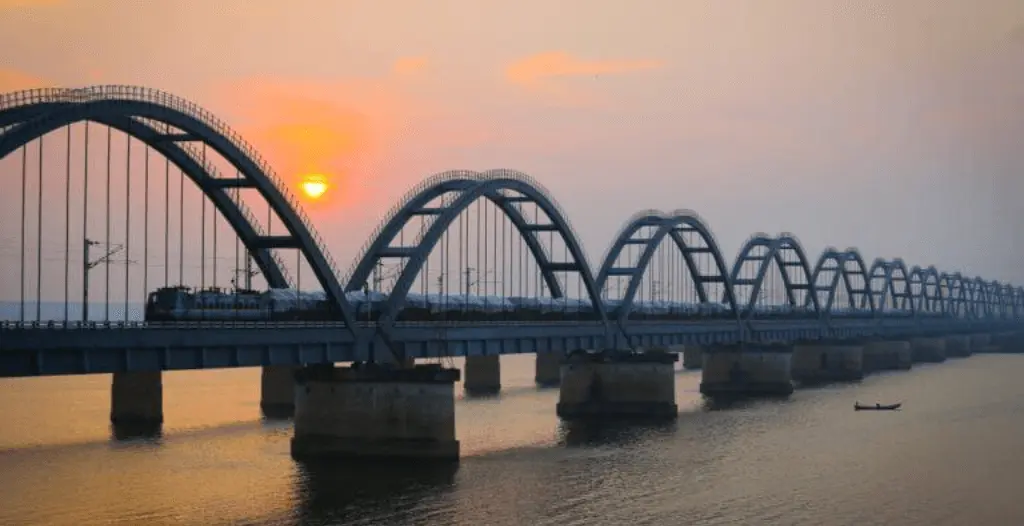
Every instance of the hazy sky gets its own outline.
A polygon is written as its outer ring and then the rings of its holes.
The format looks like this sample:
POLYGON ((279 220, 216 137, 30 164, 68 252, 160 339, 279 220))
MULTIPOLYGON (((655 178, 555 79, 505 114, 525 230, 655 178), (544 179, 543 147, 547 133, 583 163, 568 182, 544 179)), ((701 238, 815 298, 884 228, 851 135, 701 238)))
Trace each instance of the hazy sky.
POLYGON ((239 128, 290 181, 310 170, 331 176, 331 199, 310 209, 336 257, 349 261, 389 206, 424 176, 448 169, 515 168, 532 174, 553 192, 580 233, 592 260, 600 256, 622 221, 641 208, 694 208, 708 221, 730 259, 751 232, 795 232, 813 259, 827 245, 858 246, 866 258, 902 256, 909 262, 1024 284, 1022 216, 1024 137, 1024 2, 1013 0, 790 1, 590 0, 487 2, 476 0, 389 1, 121 0, 58 1, 0 0, 0 92, 39 85, 138 84, 161 88, 196 101, 239 128))

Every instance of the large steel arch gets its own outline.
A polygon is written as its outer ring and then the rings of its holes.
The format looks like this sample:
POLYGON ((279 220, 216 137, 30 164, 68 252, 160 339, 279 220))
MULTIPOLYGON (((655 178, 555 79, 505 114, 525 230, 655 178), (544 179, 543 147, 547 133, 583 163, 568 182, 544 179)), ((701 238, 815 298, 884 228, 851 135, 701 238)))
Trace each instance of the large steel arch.
POLYGON ((881 258, 876 258, 869 269, 868 278, 868 286, 875 301, 876 313, 884 314, 890 302, 893 308, 916 312, 911 292, 908 269, 902 259, 898 258, 888 261, 881 258), (898 290, 897 283, 902 283, 902 291, 898 290))
MULTIPOLYGON (((436 216, 442 212, 443 208, 425 208, 429 203, 446 194, 463 191, 503 171, 497 170, 478 172, 461 170, 439 173, 426 179, 411 190, 389 211, 387 219, 379 225, 362 251, 354 266, 344 279, 346 291, 355 291, 363 287, 378 262, 391 254, 387 251, 406 226, 415 218, 429 215, 436 216)), ((523 236, 524 241, 540 268, 543 277, 554 297, 562 297, 564 292, 550 261, 536 235, 526 231, 530 223, 513 203, 521 201, 511 200, 498 189, 483 195, 499 208, 523 236)), ((524 180, 526 175, 516 174, 524 180)), ((533 181, 529 181, 533 187, 537 186, 533 181)), ((570 229, 569 235, 576 238, 570 229)), ((404 252, 397 255, 404 256, 404 252)))
POLYGON ((966 294, 968 302, 968 317, 973 317, 977 319, 989 317, 991 314, 990 310, 991 306, 990 304, 988 284, 981 276, 976 276, 965 281, 966 294))
POLYGON ((711 231, 695 212, 680 210, 666 214, 653 209, 636 213, 625 224, 606 253, 599 271, 596 282, 599 290, 604 289, 611 274, 628 275, 628 286, 615 314, 620 325, 626 323, 643 277, 657 249, 666 238, 670 238, 682 254, 687 270, 697 286, 698 299, 703 303, 708 303, 707 284, 712 283, 723 283, 725 299, 733 316, 739 319, 740 312, 735 300, 727 265, 711 231), (631 244, 641 244, 643 248, 637 262, 628 268, 618 269, 615 265, 624 248, 631 244), (702 273, 692 256, 697 253, 710 253, 718 272, 718 276, 709 276, 702 273), (696 232, 705 246, 701 247, 690 247, 683 236, 683 232, 696 232), (638 239, 633 236, 646 227, 655 227, 654 233, 646 238, 638 239))
MULTIPOLYGON (((248 250, 254 254, 269 248, 296 248, 302 251, 329 299, 336 305, 351 332, 356 335, 356 318, 333 269, 329 255, 284 186, 279 184, 269 167, 241 137, 211 114, 191 102, 160 91, 128 86, 100 86, 73 90, 35 90, 10 94, 0 99, 0 126, 7 126, 0 136, 0 159, 33 140, 65 126, 84 121, 92 121, 113 125, 160 151, 187 173, 211 199, 235 230, 248 250), (192 165, 169 146, 180 141, 198 141, 212 148, 238 170, 248 187, 257 189, 288 230, 290 238, 255 236, 251 221, 247 229, 231 209, 226 188, 240 186, 231 179, 212 178, 209 173, 192 165), (143 121, 159 122, 181 133, 160 133, 143 121)), ((283 274, 264 258, 257 261, 273 284, 282 285, 283 274)))
MULTIPOLYGON (((567 266, 553 264, 546 259, 536 261, 541 265, 548 265, 563 271, 570 270, 579 272, 595 311, 603 324, 608 328, 608 318, 594 279, 582 248, 566 219, 547 192, 536 187, 528 177, 510 170, 492 170, 484 174, 479 181, 460 190, 456 198, 444 204, 434 220, 414 246, 400 252, 408 259, 401 271, 389 296, 378 326, 386 334, 394 324, 405 303, 409 291, 429 255, 450 225, 475 201, 503 191, 515 192, 525 199, 536 204, 548 217, 566 244, 573 261, 567 266)), ((528 224, 515 225, 524 237, 532 237, 534 233, 528 224)), ((556 289, 552 289, 552 294, 556 294, 556 289)))
POLYGON ((954 273, 943 273, 940 277, 940 288, 945 299, 945 312, 952 317, 967 317, 966 309, 968 308, 967 290, 965 285, 965 281, 961 273, 958 272, 954 273))
POLYGON ((926 312, 932 314, 943 314, 945 310, 940 282, 940 274, 934 266, 922 267, 916 265, 911 268, 908 280, 908 284, 911 301, 915 313, 926 312))
POLYGON ((786 233, 774 238, 760 232, 750 238, 740 250, 730 274, 730 279, 735 293, 735 286, 752 286, 750 297, 741 314, 742 317, 751 318, 755 310, 756 304, 772 261, 779 267, 788 303, 793 307, 801 307, 796 298, 796 290, 806 290, 816 314, 820 318, 822 311, 812 279, 812 273, 805 252, 794 236, 786 233), (751 279, 740 278, 743 264, 748 261, 756 261, 758 266, 755 277, 751 279), (795 283, 789 269, 795 266, 802 271, 805 283, 795 283), (787 249, 793 251, 797 257, 795 264, 784 259, 783 254, 787 249), (756 255, 752 253, 760 247, 766 250, 762 253, 756 255))
MULTIPOLYGON (((846 289, 849 309, 867 309, 873 314, 875 310, 875 305, 868 284, 868 269, 858 250, 851 248, 842 251, 829 247, 823 251, 813 269, 810 282, 814 284, 815 290, 815 296, 820 292, 827 292, 826 303, 821 309, 822 316, 830 314, 835 302, 840 281, 846 289), (823 286, 819 281, 822 272, 834 271, 831 281, 823 286), (856 288, 851 280, 852 276, 861 276, 863 283, 860 288, 856 288)), ((811 295, 809 294, 805 303, 811 303, 811 295)))
MULTIPOLYGON (((206 193, 215 207, 244 242, 262 236, 259 224, 245 206, 213 183, 212 179, 219 178, 215 168, 202 160, 200 156, 187 146, 159 140, 163 133, 149 124, 128 117, 117 116, 113 117, 98 117, 90 120, 110 127, 140 140, 162 155, 178 168, 206 193)), ((249 252, 271 288, 284 288, 289 286, 290 279, 284 265, 269 249, 258 248, 249 252)), ((65 105, 46 104, 42 103, 0 111, 0 126, 20 124, 26 121, 41 117, 65 105)))

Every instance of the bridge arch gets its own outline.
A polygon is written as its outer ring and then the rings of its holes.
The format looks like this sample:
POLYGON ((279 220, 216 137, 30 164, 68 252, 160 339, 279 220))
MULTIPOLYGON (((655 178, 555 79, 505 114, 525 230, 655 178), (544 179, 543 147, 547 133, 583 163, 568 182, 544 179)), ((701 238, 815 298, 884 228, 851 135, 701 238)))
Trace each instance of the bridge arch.
POLYGON ((604 290, 610 276, 615 274, 628 276, 628 285, 621 302, 614 313, 619 324, 625 324, 632 309, 638 289, 657 249, 666 238, 671 240, 682 254, 687 271, 697 286, 696 290, 699 300, 703 303, 709 302, 708 283, 724 283, 724 300, 734 317, 739 318, 739 311, 733 292, 728 267, 714 236, 701 218, 694 211, 682 210, 665 213, 655 210, 646 210, 634 214, 623 226, 605 255, 596 280, 598 290, 604 290), (629 244, 639 244, 643 247, 637 261, 629 268, 616 268, 616 262, 624 250, 629 244), (709 253, 719 274, 712 276, 703 274, 692 256, 696 253, 709 253), (695 232, 704 246, 690 246, 683 235, 684 232, 695 232), (654 227, 654 233, 646 238, 633 237, 646 227, 654 227))
MULTIPOLYGON (((565 265, 551 262, 538 242, 534 255, 538 264, 552 275, 556 271, 575 271, 580 275, 595 312, 603 324, 608 325, 608 317, 585 256, 577 237, 561 210, 547 191, 525 174, 511 170, 491 170, 483 173, 463 172, 443 174, 436 180, 422 185, 407 202, 403 203, 382 226, 353 272, 350 286, 359 286, 368 274, 365 269, 372 268, 380 258, 395 254, 407 260, 397 278, 380 319, 381 331, 388 332, 403 308, 412 285, 430 254, 445 232, 464 210, 481 198, 506 202, 533 202, 547 215, 555 230, 565 243, 573 261, 565 265), (435 218, 414 246, 396 252, 389 249, 390 243, 411 217, 423 213, 422 206, 430 201, 428 195, 438 196, 441 188, 456 192, 456 196, 436 210, 429 211, 435 218), (505 192, 516 193, 515 197, 506 196, 505 192)), ((507 215, 524 239, 535 238, 535 229, 518 212, 507 215)), ((559 298, 565 295, 560 287, 551 287, 552 294, 559 298)), ((503 210, 509 209, 498 205, 503 210)))
POLYGON ((905 264, 902 259, 885 260, 877 257, 872 264, 868 273, 868 283, 876 308, 876 313, 882 314, 891 309, 910 310, 912 314, 916 312, 910 287, 909 273, 905 264))
POLYGON ((943 314, 945 309, 940 284, 940 274, 934 266, 925 267, 913 266, 908 277, 911 301, 915 313, 943 314))
POLYGON ((96 86, 78 89, 52 89, 17 92, 0 97, 0 159, 26 144, 55 130, 80 122, 95 122, 115 128, 143 142, 163 155, 196 183, 234 230, 266 277, 269 285, 274 288, 287 287, 289 283, 283 266, 271 256, 270 248, 297 248, 303 253, 328 298, 339 310, 350 332, 356 334, 354 310, 347 300, 335 273, 332 259, 296 200, 252 147, 233 130, 209 112, 191 102, 162 91, 132 86, 96 86), (288 230, 289 238, 263 235, 247 210, 231 197, 227 188, 243 187, 256 189, 288 230), (178 142, 198 142, 213 149, 234 167, 244 182, 214 176, 216 172, 198 158, 193 148, 178 142), (163 124, 164 131, 150 123, 163 124), (170 133, 172 127, 180 132, 170 133))
MULTIPOLYGON (((873 299, 868 288, 867 267, 862 257, 857 249, 851 248, 841 251, 829 246, 823 251, 813 269, 810 282, 814 284, 816 296, 822 292, 826 293, 825 305, 821 307, 821 315, 827 315, 832 312, 840 284, 844 286, 847 293, 849 309, 867 309, 874 314, 875 307, 873 299), (828 283, 820 283, 822 272, 834 272, 828 283), (853 276, 861 276, 862 283, 861 288, 855 288, 852 280, 853 276)), ((809 294, 806 303, 812 302, 809 294)))
POLYGON ((966 309, 969 305, 965 281, 961 273, 956 272, 954 273, 943 273, 940 277, 940 286, 945 302, 946 308, 945 312, 952 317, 967 317, 966 309))
POLYGON ((748 319, 752 318, 768 272, 772 262, 776 264, 780 271, 788 304, 794 308, 801 308, 805 303, 797 300, 796 291, 806 290, 816 316, 821 316, 822 311, 812 279, 812 273, 805 252, 794 236, 785 233, 773 238, 762 232, 753 236, 742 246, 734 263, 730 276, 733 292, 739 286, 750 286, 751 290, 748 301, 742 307, 741 316, 748 319), (753 278, 740 278, 744 263, 750 261, 756 262, 756 270, 753 278), (796 261, 787 260, 784 256, 788 251, 796 256, 796 261), (791 274, 791 268, 799 269, 796 275, 791 274), (803 283, 793 279, 803 277, 803 283))

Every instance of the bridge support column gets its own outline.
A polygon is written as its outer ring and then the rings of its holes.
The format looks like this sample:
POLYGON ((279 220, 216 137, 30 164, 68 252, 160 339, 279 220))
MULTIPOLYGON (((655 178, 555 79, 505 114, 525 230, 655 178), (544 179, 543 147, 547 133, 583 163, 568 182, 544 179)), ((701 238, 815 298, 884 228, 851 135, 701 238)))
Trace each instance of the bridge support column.
POLYGON ((991 336, 991 344, 985 347, 975 349, 976 352, 991 353, 1019 353, 1024 352, 1024 340, 1019 333, 1008 332, 1004 333, 998 333, 991 336))
POLYGON ((683 368, 687 370, 697 370, 702 368, 705 351, 705 347, 696 345, 687 345, 682 349, 683 361, 683 368))
POLYGON ((791 374, 792 350, 790 346, 778 345, 768 346, 758 345, 756 346, 731 346, 708 349, 703 362, 702 381, 700 387, 701 393, 707 396, 787 396, 794 391, 791 374))
POLYGON ((863 350, 863 367, 866 372, 885 370, 910 370, 913 362, 912 355, 912 347, 909 341, 892 340, 894 341, 877 341, 865 343, 863 350))
POLYGON ((260 408, 264 415, 273 418, 289 418, 294 414, 295 404, 295 373, 297 368, 293 366, 280 365, 264 366, 261 373, 261 393, 260 408))
POLYGON ((678 359, 678 354, 655 351, 632 353, 624 351, 605 351, 593 353, 578 350, 569 356, 561 367, 561 385, 559 399, 556 409, 557 415, 564 419, 605 417, 610 418, 634 417, 649 418, 675 418, 679 414, 675 399, 675 377, 674 364, 678 359))
POLYGON ((945 349, 947 357, 969 357, 972 353, 972 349, 974 346, 973 337, 968 335, 954 335, 945 338, 945 349))
POLYGON ((291 453, 296 460, 312 460, 326 458, 428 459, 454 461, 459 458, 459 444, 455 436, 454 386, 460 375, 458 369, 445 369, 437 365, 423 365, 412 368, 396 368, 361 364, 346 368, 336 368, 330 365, 303 368, 297 375, 296 406, 291 453))
POLYGON ((486 355, 484 356, 467 356, 465 364, 465 375, 464 388, 467 393, 483 395, 499 393, 501 387, 500 376, 500 355, 486 355))
POLYGON ((110 421, 116 426, 122 426, 134 428, 142 428, 159 427, 163 422, 162 399, 162 371, 135 371, 133 372, 118 372, 113 374, 111 393, 111 406, 110 421))
POLYGON ((560 353, 537 353, 535 365, 535 382, 538 386, 547 387, 553 387, 560 385, 561 375, 561 365, 564 355, 560 353))
POLYGON ((982 333, 978 334, 973 334, 968 337, 970 342, 970 348, 971 350, 987 348, 992 345, 992 334, 988 333, 982 333))
POLYGON ((915 338, 911 340, 912 354, 912 358, 914 362, 940 363, 945 361, 946 357, 946 340, 943 338, 915 338))
POLYGON ((792 379, 803 385, 811 385, 834 381, 855 381, 863 378, 863 368, 864 346, 850 343, 838 343, 824 344, 814 344, 794 345, 792 353, 792 379))

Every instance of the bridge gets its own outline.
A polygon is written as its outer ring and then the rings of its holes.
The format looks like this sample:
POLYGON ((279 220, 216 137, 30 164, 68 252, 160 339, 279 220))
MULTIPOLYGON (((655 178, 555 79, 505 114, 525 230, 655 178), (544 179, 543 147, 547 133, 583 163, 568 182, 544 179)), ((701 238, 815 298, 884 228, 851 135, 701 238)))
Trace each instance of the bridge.
POLYGON ((1024 317, 1024 288, 927 266, 910 266, 900 259, 867 261, 856 249, 828 248, 812 259, 792 234, 753 234, 731 261, 725 257, 707 223, 691 210, 641 211, 627 220, 597 265, 591 264, 576 232, 550 192, 534 179, 515 170, 450 171, 427 178, 392 208, 343 274, 298 200, 250 144, 213 114, 188 101, 158 90, 125 85, 15 92, 0 96, 0 165, 6 180, 21 182, 3 201, 0 257, 20 278, 3 280, 0 298, 19 297, 0 316, 0 377, 114 373, 112 415, 162 421, 160 371, 264 366, 264 406, 293 406, 293 372, 310 395, 313 384, 393 382, 441 384, 437 400, 445 398, 459 375, 441 367, 409 367, 418 360, 466 355, 466 387, 494 391, 500 386, 500 354, 537 353, 537 382, 561 385, 566 416, 578 410, 608 412, 609 403, 570 402, 574 374, 616 375, 638 363, 669 368, 681 351, 689 367, 703 367, 709 395, 720 387, 750 393, 791 390, 790 376, 812 380, 887 366, 908 367, 912 361, 935 361, 974 349, 1012 348, 1024 317), (189 300, 160 311, 160 289, 189 300), (786 370, 764 390, 766 370, 786 370), (343 361, 372 365, 353 369, 332 368, 343 361), (594 354, 568 356, 576 350, 616 350, 594 354))

